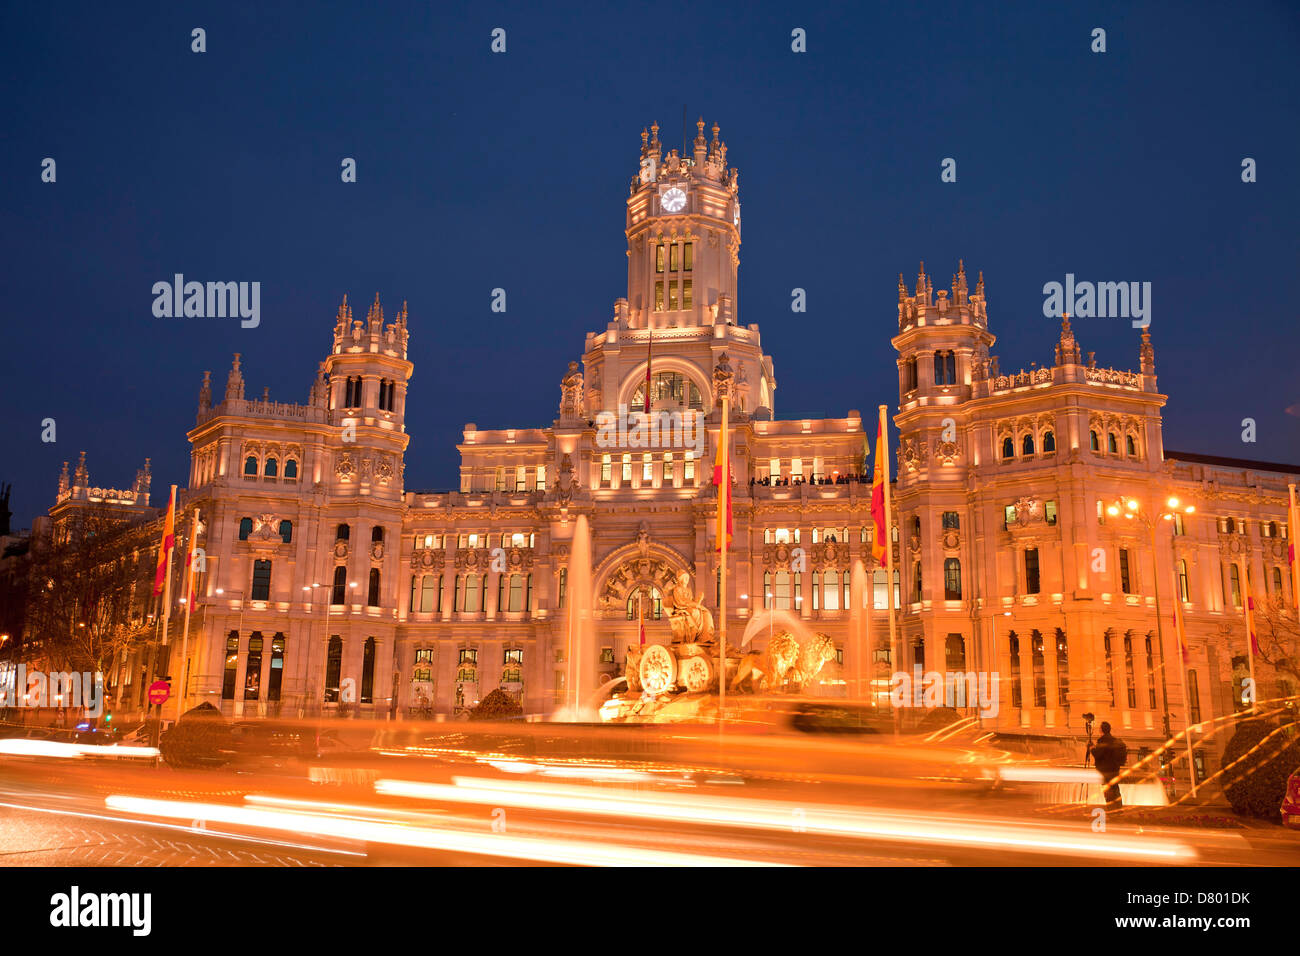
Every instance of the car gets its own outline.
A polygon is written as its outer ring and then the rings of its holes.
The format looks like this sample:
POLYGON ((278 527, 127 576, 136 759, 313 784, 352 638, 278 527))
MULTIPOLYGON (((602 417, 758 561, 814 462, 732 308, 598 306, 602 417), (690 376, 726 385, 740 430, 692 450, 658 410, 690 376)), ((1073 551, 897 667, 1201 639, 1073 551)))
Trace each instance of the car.
POLYGON ((1294 829, 1300 829, 1300 768, 1289 775, 1286 787, 1286 792, 1280 810, 1284 826, 1294 829))

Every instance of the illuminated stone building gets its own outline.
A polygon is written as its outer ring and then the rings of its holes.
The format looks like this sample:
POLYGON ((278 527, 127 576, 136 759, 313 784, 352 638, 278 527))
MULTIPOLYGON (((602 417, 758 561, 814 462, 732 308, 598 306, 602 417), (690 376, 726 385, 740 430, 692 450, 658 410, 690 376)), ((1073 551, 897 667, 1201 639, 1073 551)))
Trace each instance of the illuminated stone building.
MULTIPOLYGON (((247 399, 238 355, 219 404, 203 382, 185 505, 202 509, 206 566, 189 701, 210 700, 228 714, 349 712, 453 715, 500 686, 521 699, 526 714, 549 714, 570 688, 565 601, 586 572, 568 565, 580 516, 589 528, 596 645, 578 669, 582 697, 618 674, 644 608, 651 641, 669 639, 660 601, 666 584, 685 572, 715 614, 718 604, 712 467, 720 426, 714 371, 729 368, 735 378, 730 429, 735 525, 728 575, 728 632, 734 644, 767 603, 834 639, 843 661, 827 670, 821 692, 837 695, 857 672, 884 684, 892 670, 985 671, 999 675, 999 708, 984 725, 1006 732, 1052 735, 1082 732, 1081 714, 1092 711, 1134 742, 1158 736, 1167 703, 1179 730, 1185 715, 1170 602, 1178 589, 1191 637, 1189 676, 1199 719, 1232 711, 1244 645, 1238 560, 1245 558, 1257 597, 1289 593, 1285 564, 1286 481, 1296 468, 1165 452, 1152 339, 1141 333, 1136 372, 1098 367, 1063 320, 1052 363, 1010 375, 998 369, 982 275, 971 290, 964 267, 937 293, 923 267, 912 290, 899 283, 896 322, 876 313, 898 353, 899 390, 892 420, 899 659, 890 662, 886 572, 871 560, 863 426, 874 444, 875 414, 848 410, 820 419, 782 420, 777 416, 775 367, 756 325, 740 323, 738 272, 742 233, 738 181, 715 126, 709 139, 701 121, 689 156, 663 149, 656 126, 642 134, 640 166, 626 197, 627 290, 562 379, 556 417, 504 429, 463 428, 458 489, 420 492, 404 482, 405 412, 411 375, 406 308, 388 325, 377 297, 364 324, 341 305, 329 353, 304 405, 247 399), (867 635, 859 641, 849 627, 853 562, 861 562, 868 584, 867 635), (635 431, 649 378, 653 441, 635 431), (1158 516, 1171 495, 1196 513, 1165 522, 1158 516), (1156 584, 1161 588, 1164 648, 1157 639, 1156 584), (1155 514, 1155 551, 1141 514, 1155 514)), ((894 395, 863 394, 867 409, 894 395)))

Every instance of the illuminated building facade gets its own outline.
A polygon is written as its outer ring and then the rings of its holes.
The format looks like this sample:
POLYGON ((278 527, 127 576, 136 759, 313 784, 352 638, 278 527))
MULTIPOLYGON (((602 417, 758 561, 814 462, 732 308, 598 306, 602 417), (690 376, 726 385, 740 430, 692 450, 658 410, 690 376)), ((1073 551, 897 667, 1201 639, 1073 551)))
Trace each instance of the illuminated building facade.
POLYGON ((923 267, 911 291, 899 282, 895 338, 899 371, 894 498, 898 657, 888 660, 887 575, 870 557, 870 484, 863 480, 864 425, 874 445, 874 414, 784 421, 775 416, 776 377, 757 325, 739 323, 738 275, 741 225, 738 179, 714 126, 708 139, 701 120, 690 156, 664 150, 655 127, 642 134, 641 163, 626 200, 627 292, 562 380, 558 414, 550 423, 496 430, 464 427, 458 490, 431 492, 406 489, 407 313, 387 325, 377 297, 364 323, 340 306, 331 348, 304 405, 247 399, 238 355, 218 404, 204 377, 185 504, 201 508, 206 565, 189 695, 234 715, 331 712, 454 715, 500 686, 520 699, 527 714, 549 713, 568 691, 566 597, 587 572, 568 566, 580 515, 590 528, 596 647, 579 669, 583 695, 617 676, 643 610, 651 640, 667 640, 660 602, 665 585, 685 571, 710 608, 718 609, 712 465, 720 428, 713 373, 725 366, 735 375, 730 432, 736 530, 728 573, 728 633, 736 644, 757 611, 770 604, 835 639, 843 659, 822 690, 840 694, 861 646, 863 674, 885 680, 893 669, 998 673, 1001 707, 985 724, 1005 732, 1079 733, 1089 710, 1131 739, 1159 736, 1166 697, 1179 730, 1184 712, 1171 605, 1176 589, 1192 636, 1188 675, 1199 719, 1231 711, 1244 648, 1241 559, 1258 597, 1290 594, 1285 561, 1287 467, 1165 453, 1152 340, 1142 332, 1137 372, 1098 368, 1063 320, 1052 364, 1008 375, 997 368, 982 275, 970 292, 964 267, 937 293, 923 267), (867 575, 868 635, 859 645, 850 631, 850 583, 855 560, 867 575), (1164 522, 1158 515, 1171 495, 1197 511, 1164 522), (635 427, 649 380, 652 437, 635 427), (1135 518, 1107 513, 1115 499, 1138 502, 1135 518), (1156 584, 1163 590, 1164 647, 1157 638, 1156 584), (1156 550, 1141 515, 1155 518, 1156 550))

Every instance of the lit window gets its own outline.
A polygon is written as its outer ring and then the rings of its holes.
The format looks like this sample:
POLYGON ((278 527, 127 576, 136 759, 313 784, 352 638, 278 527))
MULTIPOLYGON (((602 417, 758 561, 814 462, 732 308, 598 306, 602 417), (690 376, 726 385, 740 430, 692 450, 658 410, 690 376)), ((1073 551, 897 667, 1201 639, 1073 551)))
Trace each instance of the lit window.
POLYGON ((621 481, 625 484, 630 483, 632 478, 632 471, 631 454, 627 453, 622 456, 621 469, 621 481))
POLYGON ((653 455, 650 453, 643 453, 642 468, 642 481, 644 485, 653 481, 653 455))

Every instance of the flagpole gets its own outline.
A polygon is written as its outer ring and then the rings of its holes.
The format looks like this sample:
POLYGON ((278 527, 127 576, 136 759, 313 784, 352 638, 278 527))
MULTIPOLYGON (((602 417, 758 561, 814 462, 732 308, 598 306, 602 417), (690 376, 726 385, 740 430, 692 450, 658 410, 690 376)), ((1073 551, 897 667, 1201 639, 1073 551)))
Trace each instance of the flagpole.
MULTIPOLYGON (((165 519, 163 547, 166 551, 166 566, 164 579, 163 612, 161 627, 161 641, 159 657, 162 657, 162 649, 169 648, 169 630, 171 603, 171 583, 174 549, 174 520, 177 486, 172 484, 170 492, 168 515, 165 519), (166 538, 166 522, 169 518, 172 522, 172 546, 168 545, 166 538)), ((159 705, 159 721, 155 729, 154 746, 158 748, 160 741, 163 706, 159 705)), ((155 677, 158 677, 158 666, 155 660, 155 677)), ((167 658, 167 667, 170 671, 170 654, 167 658)))
POLYGON ((186 567, 185 606, 184 624, 182 634, 181 687, 176 696, 177 704, 177 720, 179 720, 184 710, 184 700, 186 692, 188 660, 188 634, 195 591, 194 583, 197 530, 199 515, 199 511, 196 505, 193 516, 190 535, 189 550, 186 567))
MULTIPOLYGON (((883 455, 883 484, 885 531, 886 539, 884 543, 886 556, 887 588, 890 634, 890 664, 896 671, 900 665, 897 648, 896 604, 895 597, 892 537, 894 526, 892 512, 888 456, 887 421, 887 406, 882 404, 878 406, 879 418, 879 438, 876 451, 877 456, 883 455)), ((900 729, 901 713, 895 708, 895 726, 896 732, 900 729)))
POLYGON ((727 547, 727 531, 728 497, 730 489, 730 469, 728 435, 729 403, 727 388, 720 391, 722 412, 720 436, 722 465, 718 490, 718 519, 717 532, 720 559, 719 598, 719 667, 718 671, 719 689, 719 735, 723 733, 726 695, 726 667, 727 547))
MULTIPOLYGON (((1197 782, 1194 749, 1193 727, 1191 717, 1191 701, 1187 680, 1187 669, 1190 651, 1182 609, 1182 599, 1181 586, 1178 576, 1178 562, 1176 549, 1174 550, 1174 560, 1171 566, 1175 578, 1174 601, 1176 639, 1179 646, 1179 661, 1180 683, 1184 697, 1186 742, 1189 766, 1190 796, 1196 797, 1197 782)), ((1171 550, 1173 546, 1171 538, 1171 550)), ((1163 653, 1163 641, 1161 647, 1163 653)))
POLYGON ((1243 604, 1249 667, 1249 675, 1251 683, 1251 694, 1250 709, 1253 715, 1256 711, 1256 707, 1259 691, 1255 676, 1255 658, 1254 649, 1255 645, 1254 630, 1253 595, 1250 585, 1249 573, 1244 554, 1240 562, 1241 574, 1241 587, 1244 592, 1243 604))

